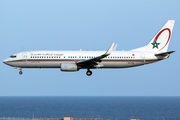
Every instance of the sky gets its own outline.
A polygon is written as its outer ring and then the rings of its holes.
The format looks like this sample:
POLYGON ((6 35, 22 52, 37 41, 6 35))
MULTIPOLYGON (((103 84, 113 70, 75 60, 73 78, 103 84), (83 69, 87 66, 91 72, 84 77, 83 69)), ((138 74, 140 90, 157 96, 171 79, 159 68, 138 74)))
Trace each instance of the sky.
POLYGON ((180 65, 178 61, 180 59, 179 50, 180 50, 179 41, 180 15, 179 16, 180 0, 175 0, 168 1, 160 0, 156 1, 148 0, 144 1, 140 0, 67 0, 24 0, 18 0, 14 1, 8 0, 0 0, 0 47, 0 96, 180 96, 180 80, 179 67, 180 65), (119 69, 99 69, 93 70, 93 75, 89 77, 86 74, 86 70, 81 70, 77 72, 61 72, 60 69, 23 69, 23 75, 19 75, 19 71, 9 66, 5 65, 2 61, 7 58, 12 54, 24 51, 41 50, 107 50, 112 43, 117 43, 118 45, 117 50, 129 50, 143 46, 148 43, 164 24, 171 19, 176 21, 168 50, 175 50, 176 52, 171 54, 170 58, 156 63, 133 68, 119 69))

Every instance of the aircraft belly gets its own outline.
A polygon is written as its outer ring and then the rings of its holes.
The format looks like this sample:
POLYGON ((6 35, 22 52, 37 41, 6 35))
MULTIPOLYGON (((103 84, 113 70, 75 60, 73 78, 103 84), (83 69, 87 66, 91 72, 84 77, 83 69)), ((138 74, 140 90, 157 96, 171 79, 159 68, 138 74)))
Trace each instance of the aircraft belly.
POLYGON ((28 64, 28 68, 60 68, 60 63, 54 62, 32 62, 34 63, 30 63, 28 64))
POLYGON ((116 62, 118 63, 114 62, 110 62, 106 63, 103 63, 104 67, 102 68, 124 68, 137 66, 144 65, 144 63, 140 62, 116 62))
POLYGON ((26 67, 23 62, 19 63, 20 62, 10 62, 7 64, 13 67, 26 67))
MULTIPOLYGON (((44 62, 35 61, 31 62, 33 61, 29 62, 31 61, 26 62, 26 61, 24 62, 14 62, 10 65, 12 66, 22 68, 60 68, 60 66, 61 62, 50 62, 42 61, 44 62)), ((129 61, 125 62, 127 61, 121 62, 117 62, 111 61, 113 62, 108 62, 104 61, 106 62, 101 62, 102 66, 102 67, 99 68, 125 68, 138 66, 142 65, 147 64, 149 63, 144 61, 133 62, 129 61)))

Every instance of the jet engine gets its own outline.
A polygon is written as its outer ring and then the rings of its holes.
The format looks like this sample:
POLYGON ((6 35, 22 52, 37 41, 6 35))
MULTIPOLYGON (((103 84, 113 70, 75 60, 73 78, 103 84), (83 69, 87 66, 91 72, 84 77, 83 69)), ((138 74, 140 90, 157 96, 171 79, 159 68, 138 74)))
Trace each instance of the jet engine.
POLYGON ((66 72, 70 71, 68 72, 77 71, 78 71, 78 67, 77 67, 76 63, 61 63, 60 67, 61 71, 68 71, 66 72))

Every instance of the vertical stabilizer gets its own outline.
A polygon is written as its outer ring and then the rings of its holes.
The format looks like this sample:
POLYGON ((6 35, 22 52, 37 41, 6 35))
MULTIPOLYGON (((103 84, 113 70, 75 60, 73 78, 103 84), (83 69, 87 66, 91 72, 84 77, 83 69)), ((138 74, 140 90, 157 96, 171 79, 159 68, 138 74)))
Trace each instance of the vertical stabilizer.
POLYGON ((170 40, 172 34, 173 28, 175 21, 176 20, 168 20, 165 25, 161 28, 153 38, 146 46, 132 50, 135 51, 145 51, 160 52, 166 52, 168 48, 170 40))

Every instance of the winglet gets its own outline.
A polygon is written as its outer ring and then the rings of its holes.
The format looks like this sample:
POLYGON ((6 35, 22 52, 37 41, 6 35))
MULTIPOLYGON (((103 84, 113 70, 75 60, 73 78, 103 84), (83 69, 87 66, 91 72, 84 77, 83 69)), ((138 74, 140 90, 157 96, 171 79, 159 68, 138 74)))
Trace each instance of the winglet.
POLYGON ((115 44, 113 51, 116 51, 117 45, 119 44, 115 44))
POLYGON ((112 44, 109 48, 104 55, 108 55, 107 56, 111 54, 114 49, 115 45, 113 42, 112 44))

